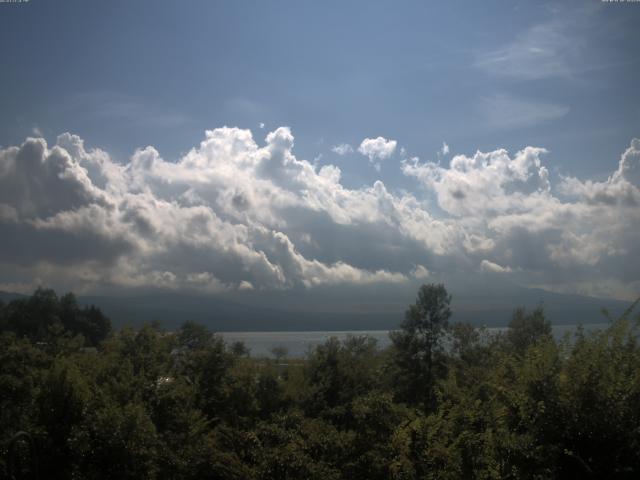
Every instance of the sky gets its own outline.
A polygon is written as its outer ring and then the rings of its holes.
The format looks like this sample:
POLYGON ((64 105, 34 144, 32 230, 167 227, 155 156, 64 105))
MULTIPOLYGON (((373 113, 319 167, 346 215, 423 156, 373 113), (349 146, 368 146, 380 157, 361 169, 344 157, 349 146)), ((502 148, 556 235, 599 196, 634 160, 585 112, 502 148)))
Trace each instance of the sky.
POLYGON ((378 291, 386 286, 415 291, 415 284, 454 278, 474 278, 479 284, 506 283, 561 292, 630 300, 640 295, 640 9, 638 2, 434 2, 191 1, 187 2, 34 0, 0 6, 0 290, 28 292, 38 284, 85 293, 159 291, 254 295, 285 291, 378 291))

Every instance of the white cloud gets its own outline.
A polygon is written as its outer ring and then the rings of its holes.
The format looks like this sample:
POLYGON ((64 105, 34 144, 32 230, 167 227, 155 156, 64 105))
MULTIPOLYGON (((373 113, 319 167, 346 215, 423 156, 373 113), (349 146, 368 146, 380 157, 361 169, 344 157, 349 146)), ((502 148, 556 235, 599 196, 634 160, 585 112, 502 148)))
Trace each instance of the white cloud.
MULTIPOLYGON (((640 140, 633 140, 608 180, 601 182, 565 177, 554 190, 544 161, 546 150, 528 146, 512 155, 505 150, 454 156, 448 166, 405 158, 402 162, 403 174, 416 178, 424 188, 420 193, 389 190, 382 180, 361 188, 349 188, 341 183, 341 171, 336 165, 317 166, 293 155, 294 138, 290 128, 282 127, 268 133, 260 145, 248 130, 224 127, 208 131, 201 143, 175 162, 166 161, 153 146, 135 151, 126 165, 116 164, 104 150, 86 148, 81 138, 64 133, 52 147, 43 139, 28 139, 21 145, 0 150, 0 283, 22 285, 37 277, 45 284, 65 282, 65 288, 83 291, 112 287, 143 287, 210 292, 385 283, 394 284, 438 276, 450 270, 510 273, 526 284, 552 285, 554 289, 608 291, 617 296, 628 296, 638 279, 640 251, 638 172, 640 140)), ((387 148, 366 150, 389 157, 395 149, 395 141, 373 141, 387 148)))
POLYGON ((480 270, 487 273, 508 273, 512 270, 508 267, 504 267, 500 265, 485 259, 483 259, 480 264, 480 270))
POLYGON ((560 186, 560 191, 568 196, 577 197, 591 204, 621 205, 631 207, 637 207, 640 203, 640 139, 633 139, 630 146, 622 155, 617 169, 605 182, 581 181, 573 177, 564 177, 560 186))
POLYGON ((363 140, 358 148, 358 152, 368 157, 370 162, 371 162, 376 170, 380 171, 381 162, 391 157, 395 151, 397 144, 396 140, 388 140, 385 138, 380 136, 375 138, 366 138, 363 140))
POLYGON ((577 39, 568 37, 564 23, 555 20, 535 25, 519 34, 515 40, 508 44, 497 49, 482 54, 477 58, 476 65, 489 73, 497 75, 510 76, 530 80, 568 76, 571 72, 579 47, 577 39))
MULTIPOLYGON (((620 27, 614 22, 609 23, 599 15, 594 15, 600 8, 591 4, 566 6, 561 4, 557 4, 552 8, 546 10, 548 17, 521 30, 516 29, 514 38, 493 50, 482 52, 476 57, 476 66, 493 75, 505 76, 523 80, 535 80, 553 78, 571 78, 584 71, 595 68, 608 54, 601 50, 605 39, 620 27)), ((616 52, 608 52, 609 60, 616 52)))
POLYGON ((333 146, 331 149, 333 152, 341 156, 348 154, 353 152, 353 147, 347 143, 343 143, 333 146))
POLYGON ((552 8, 543 7, 548 17, 523 29, 515 29, 515 34, 512 39, 494 48, 478 53, 476 57, 475 66, 491 75, 507 77, 519 80, 530 81, 545 79, 558 79, 583 82, 593 75, 585 75, 594 71, 632 63, 636 61, 619 48, 611 48, 611 39, 619 35, 621 31, 620 19, 599 15, 602 6, 593 3, 555 2, 552 8))
POLYGON ((412 273, 412 276, 417 279, 424 279, 428 278, 431 274, 426 267, 422 266, 424 265, 417 264, 414 269, 412 273))
POLYGON ((511 129, 528 127, 547 122, 567 115, 570 110, 568 106, 542 102, 519 98, 504 94, 497 94, 481 98, 478 105, 480 113, 489 127, 497 129, 511 129))
MULTIPOLYGON (((634 139, 622 156, 617 170, 604 182, 583 181, 573 178, 564 178, 556 192, 552 187, 547 169, 543 164, 544 149, 527 147, 511 157, 504 149, 486 153, 478 152, 470 157, 462 155, 454 156, 448 168, 431 162, 403 161, 404 174, 420 179, 428 192, 432 192, 439 207, 457 221, 450 221, 461 248, 469 257, 478 259, 482 271, 504 272, 510 269, 529 282, 541 284, 533 279, 544 277, 551 284, 582 285, 596 277, 609 285, 624 284, 623 277, 629 282, 637 281, 637 257, 640 253, 640 210, 636 207, 640 194, 634 182, 640 157, 640 142, 634 139), (486 254, 492 254, 492 261, 486 260, 486 254)), ((618 296, 630 290, 625 287, 618 290, 618 296)))
POLYGON ((407 175, 416 177, 424 182, 426 186, 435 191, 440 207, 452 215, 459 216, 472 215, 485 216, 529 209, 538 198, 547 194, 549 188, 547 168, 543 166, 540 157, 547 151, 541 148, 527 147, 510 159, 507 150, 498 150, 488 153, 476 152, 473 157, 458 155, 452 159, 448 168, 429 162, 423 164, 406 160, 403 164, 403 172, 407 175))
POLYGON ((106 194, 93 185, 86 171, 78 162, 74 161, 66 150, 57 146, 49 150, 44 139, 29 138, 21 146, 0 150, 0 202, 12 206, 23 217, 32 218, 78 208, 93 203, 105 204, 108 200, 106 194))
MULTIPOLYGON (((288 128, 280 128, 267 134, 265 147, 258 147, 248 130, 224 128, 207 132, 205 140, 176 163, 166 162, 153 147, 137 150, 126 167, 117 166, 102 150, 86 151, 80 138, 67 134, 58 137, 59 144, 50 149, 43 139, 29 139, 22 146, 0 150, 0 202, 3 233, 10 233, 2 244, 9 251, 0 260, 27 262, 35 269, 42 268, 42 260, 50 264, 82 264, 84 268, 99 268, 102 273, 95 282, 135 287, 148 286, 170 289, 184 288, 205 291, 222 291, 234 288, 287 288, 298 283, 309 286, 343 283, 360 284, 404 281, 406 275, 385 270, 356 267, 339 258, 327 263, 303 256, 282 230, 287 228, 288 219, 282 214, 289 209, 312 212, 327 212, 336 222, 348 225, 358 218, 375 218, 373 193, 346 190, 339 185, 340 172, 337 167, 325 166, 318 170, 309 162, 297 160, 292 153, 293 137, 288 128), (34 242, 40 246, 39 251, 31 254, 34 242), (21 243, 11 240, 18 235, 23 237, 21 243)), ((318 239, 309 239, 309 243, 317 244, 318 239)))
POLYGON ((443 142, 442 146, 440 151, 441 155, 445 156, 449 154, 450 150, 449 145, 445 142, 443 142))

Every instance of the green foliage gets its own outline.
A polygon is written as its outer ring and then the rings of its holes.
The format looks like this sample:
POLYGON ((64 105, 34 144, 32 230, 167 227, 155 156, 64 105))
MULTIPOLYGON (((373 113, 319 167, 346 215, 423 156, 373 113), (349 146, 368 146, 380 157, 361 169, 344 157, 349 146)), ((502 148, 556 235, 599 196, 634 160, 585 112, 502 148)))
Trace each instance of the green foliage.
POLYGON ((0 445, 6 445, 12 435, 21 430, 32 430, 35 423, 36 413, 36 397, 47 371, 52 363, 52 359, 26 339, 19 339, 12 333, 1 333, 0 338, 0 445))
POLYGON ((88 412, 88 407, 91 397, 91 393, 88 383, 75 364, 67 359, 54 359, 53 364, 46 374, 44 378, 36 400, 37 408, 37 423, 43 449, 48 452, 45 462, 44 469, 55 473, 54 478, 69 478, 72 473, 71 468, 74 455, 70 444, 70 440, 74 432, 79 428, 88 412))
POLYGON ((450 305, 451 297, 442 284, 421 285, 415 304, 411 305, 406 312, 400 331, 391 332, 390 336, 395 348, 394 356, 397 369, 397 375, 400 399, 421 404, 425 409, 429 410, 435 407, 435 399, 434 390, 436 379, 442 376, 445 366, 442 353, 443 347, 443 339, 449 328, 448 321, 451 315, 450 305))
POLYGON ((302 403, 309 414, 314 416, 319 415, 336 420, 347 421, 351 418, 350 406, 352 401, 356 398, 381 387, 381 366, 375 340, 369 337, 349 336, 342 344, 334 337, 327 340, 324 344, 319 346, 311 353, 305 366, 306 387, 303 394, 302 403))
POLYGON ((53 290, 38 288, 30 298, 11 301, 8 305, 2 307, 2 315, 0 315, 0 331, 12 331, 19 337, 26 337, 35 342, 46 342, 57 336, 55 332, 61 330, 67 332, 72 336, 82 334, 88 346, 94 346, 107 337, 111 330, 110 321, 96 306, 80 307, 74 295, 70 292, 59 298, 53 290))
POLYGON ((539 307, 529 313, 525 309, 521 307, 514 312, 512 319, 509 324, 507 334, 507 339, 511 344, 515 351, 522 355, 526 351, 528 347, 542 340, 550 339, 552 336, 550 323, 545 317, 543 308, 539 307))
POLYGON ((344 436, 332 425, 317 419, 311 419, 304 416, 299 411, 293 411, 286 415, 274 417, 270 422, 262 423, 257 429, 256 434, 260 447, 256 468, 256 477, 262 479, 342 479, 338 465, 344 458, 344 436))
POLYGON ((286 347, 282 346, 276 346, 271 349, 271 352, 275 359, 277 363, 279 363, 286 359, 286 358, 288 354, 288 350, 286 347))
POLYGON ((627 314, 604 330, 588 335, 578 329, 573 339, 556 342, 541 308, 528 312, 517 309, 505 335, 493 335, 467 324, 448 325, 450 297, 441 285, 422 286, 416 304, 410 307, 401 331, 392 335, 393 346, 382 352, 371 337, 353 336, 341 342, 333 337, 301 359, 288 359, 286 363, 251 358, 243 345, 226 345, 221 337, 194 323, 185 323, 175 334, 151 325, 91 337, 86 319, 100 331, 101 321, 77 306, 73 296, 57 297, 54 292, 39 290, 32 298, 0 306, 0 478, 8 477, 9 444, 18 432, 28 432, 40 459, 40 471, 51 479, 374 479, 468 479, 637 478, 640 471, 640 349, 637 323, 627 314))
POLYGON ((136 479, 157 478, 159 440, 155 427, 143 405, 132 403, 121 406, 114 403, 97 402, 87 413, 85 422, 70 440, 75 458, 78 463, 78 478, 86 478, 107 479, 111 478, 136 479))

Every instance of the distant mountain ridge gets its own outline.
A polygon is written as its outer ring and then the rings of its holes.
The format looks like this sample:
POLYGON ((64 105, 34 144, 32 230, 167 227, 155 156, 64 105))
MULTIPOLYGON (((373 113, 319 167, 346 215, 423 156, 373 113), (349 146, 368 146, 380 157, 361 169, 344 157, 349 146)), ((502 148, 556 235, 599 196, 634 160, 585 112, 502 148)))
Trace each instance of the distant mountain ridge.
MULTIPOLYGON (((175 293, 147 294, 132 296, 78 296, 80 304, 98 306, 110 318, 115 326, 139 326, 145 323, 157 321, 165 328, 172 329, 189 320, 204 324, 215 331, 273 331, 382 330, 397 328, 411 299, 405 294, 401 300, 385 303, 383 309, 374 303, 359 303, 357 298, 352 305, 337 299, 334 305, 330 300, 320 307, 312 302, 313 292, 294 295, 281 293, 278 298, 266 301, 246 296, 232 297, 179 294, 175 293)), ((503 326, 507 324, 515 308, 522 305, 530 309, 542 304, 550 321, 554 324, 601 323, 607 320, 603 313, 603 308, 607 310, 612 318, 618 318, 632 302, 600 299, 578 295, 565 295, 542 290, 516 287, 501 295, 495 295, 487 292, 467 295, 453 291, 452 320, 493 327, 503 326)), ((5 302, 27 296, 8 292, 0 292, 0 299, 5 302)))
POLYGON ((0 301, 7 303, 13 300, 24 298, 28 298, 28 295, 17 293, 12 292, 0 291, 0 301))

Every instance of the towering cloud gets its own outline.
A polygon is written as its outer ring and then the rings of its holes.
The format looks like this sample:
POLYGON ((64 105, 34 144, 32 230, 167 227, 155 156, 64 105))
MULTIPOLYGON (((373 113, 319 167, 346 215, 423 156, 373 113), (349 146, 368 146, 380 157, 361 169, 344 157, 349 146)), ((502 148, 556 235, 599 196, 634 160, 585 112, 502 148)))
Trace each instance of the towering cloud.
MULTIPOLYGON (((455 156, 448 166, 413 159, 402 162, 402 172, 425 187, 418 193, 389 190, 381 180, 368 187, 349 189, 341 183, 341 170, 332 164, 319 167, 295 156, 293 132, 283 126, 268 134, 260 146, 249 131, 226 127, 207 131, 203 141, 175 162, 166 161, 153 146, 137 150, 124 166, 113 161, 105 151, 86 148, 81 138, 63 133, 51 147, 42 139, 28 139, 21 145, 0 150, 0 284, 28 284, 36 277, 49 284, 62 283, 68 288, 98 290, 108 287, 143 287, 210 292, 406 282, 456 270, 481 275, 515 276, 519 282, 557 289, 631 297, 638 288, 639 231, 638 180, 640 141, 634 139, 607 182, 563 178, 555 191, 543 162, 545 149, 527 147, 512 156, 504 150, 455 156)), ((380 137, 363 141, 358 150, 375 162, 390 157, 397 143, 380 137)))

